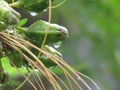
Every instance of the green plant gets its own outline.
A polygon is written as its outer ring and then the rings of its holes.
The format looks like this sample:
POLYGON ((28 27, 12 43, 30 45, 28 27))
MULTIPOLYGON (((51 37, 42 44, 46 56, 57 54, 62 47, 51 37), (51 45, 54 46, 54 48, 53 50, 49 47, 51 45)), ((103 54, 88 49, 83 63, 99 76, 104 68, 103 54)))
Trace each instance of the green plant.
MULTIPOLYGON (((19 68, 25 67, 28 71, 30 75, 26 76, 22 74, 25 78, 25 82, 27 80, 33 87, 36 90, 38 89, 33 85, 29 79, 28 79, 31 74, 29 71, 37 69, 38 70, 44 75, 53 87, 53 89, 61 90, 62 88, 58 81, 56 80, 59 80, 62 85, 68 90, 69 90, 69 88, 66 83, 57 76, 54 72, 55 71, 50 70, 50 67, 53 67, 58 66, 67 79, 70 89, 74 89, 73 88, 71 81, 76 85, 79 90, 82 90, 82 88, 74 78, 78 78, 89 90, 91 90, 91 87, 80 77, 83 76, 90 80, 96 85, 91 79, 75 70, 64 61, 60 52, 59 52, 50 46, 48 45, 55 43, 60 42, 68 37, 68 32, 66 28, 62 26, 56 24, 52 24, 51 25, 50 20, 51 2, 54 0, 14 0, 16 1, 9 4, 4 0, 0 0, 0 29, 0 48, 1 46, 0 54, 0 58, 7 57, 7 59, 11 65, 12 66, 19 71, 18 67, 19 68), (49 5, 49 22, 44 21, 42 20, 34 22, 33 24, 28 27, 22 27, 23 24, 25 24, 24 20, 20 20, 20 13, 14 10, 12 7, 23 9, 28 12, 35 12, 39 13, 43 11, 44 9, 48 8, 49 5), (72 73, 75 77, 69 74, 72 73)), ((7 72, 4 70, 2 60, 1 58, 0 63, 0 84, 3 85, 10 84, 10 81, 7 72)), ((42 90, 46 88, 45 87, 40 79, 37 72, 35 72, 38 77, 41 84, 42 85, 38 87, 42 89, 42 90)), ((16 88, 17 90, 21 88, 24 83, 24 82, 16 88)), ((96 87, 99 89, 97 86, 96 87)))

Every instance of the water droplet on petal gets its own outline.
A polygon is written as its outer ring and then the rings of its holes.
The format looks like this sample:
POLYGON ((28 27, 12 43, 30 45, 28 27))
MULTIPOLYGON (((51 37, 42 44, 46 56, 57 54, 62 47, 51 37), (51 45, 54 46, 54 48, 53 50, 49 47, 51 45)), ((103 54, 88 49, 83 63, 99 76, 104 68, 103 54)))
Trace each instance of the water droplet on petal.
POLYGON ((60 41, 58 42, 53 44, 54 48, 59 48, 61 46, 62 42, 60 41))
POLYGON ((35 16, 39 14, 35 12, 30 12, 31 17, 32 16, 35 16))

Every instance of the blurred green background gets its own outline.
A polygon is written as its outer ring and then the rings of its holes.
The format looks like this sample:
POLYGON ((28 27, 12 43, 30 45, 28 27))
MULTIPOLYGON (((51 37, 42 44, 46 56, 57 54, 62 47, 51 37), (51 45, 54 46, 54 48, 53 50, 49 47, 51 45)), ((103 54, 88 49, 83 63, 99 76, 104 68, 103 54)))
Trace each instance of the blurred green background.
MULTIPOLYGON (((96 83, 100 86, 101 90, 119 90, 120 88, 120 0, 66 0, 66 2, 58 8, 52 9, 52 21, 68 28, 69 34, 69 38, 65 41, 60 49, 64 56, 66 61, 71 65, 74 66, 85 67, 80 71, 82 72, 88 76, 92 77, 92 79, 96 81, 96 83)), ((60 0, 56 0, 56 2, 58 1, 60 0)))
MULTIPOLYGON (((79 71, 92 78, 98 85, 101 89, 102 90, 119 90, 120 88, 120 41, 119 43, 120 35, 120 0, 66 0, 66 2, 62 5, 56 8, 52 8, 52 23, 56 23, 66 27, 68 29, 69 33, 69 38, 68 38, 63 42, 61 47, 57 49, 64 55, 64 60, 72 66, 75 67, 79 67, 80 69, 79 71)), ((28 22, 33 22, 38 19, 42 19, 47 20, 48 14, 47 12, 44 12, 35 17, 28 22)), ((31 18, 31 16, 25 13, 22 13, 22 16, 31 18)), ((55 0, 54 5, 58 4, 60 2, 64 0, 55 0)))

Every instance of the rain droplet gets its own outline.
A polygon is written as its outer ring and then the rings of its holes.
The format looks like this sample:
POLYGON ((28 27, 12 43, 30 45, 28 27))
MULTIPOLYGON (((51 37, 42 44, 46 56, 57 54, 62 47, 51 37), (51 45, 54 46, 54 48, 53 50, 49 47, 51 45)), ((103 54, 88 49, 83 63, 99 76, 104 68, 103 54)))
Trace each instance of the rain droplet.
POLYGON ((54 48, 59 48, 61 46, 62 42, 60 41, 58 42, 53 44, 54 48))
POLYGON ((31 17, 32 16, 35 16, 39 14, 35 12, 30 12, 31 17))

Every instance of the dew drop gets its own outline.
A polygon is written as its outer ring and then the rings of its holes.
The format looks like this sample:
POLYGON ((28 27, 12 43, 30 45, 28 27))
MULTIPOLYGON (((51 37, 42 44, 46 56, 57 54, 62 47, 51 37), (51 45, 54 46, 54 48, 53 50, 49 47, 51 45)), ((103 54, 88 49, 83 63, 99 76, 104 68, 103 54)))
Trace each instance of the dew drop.
POLYGON ((59 48, 61 46, 62 42, 60 41, 58 42, 53 44, 54 49, 55 48, 59 48))
POLYGON ((35 16, 39 14, 35 12, 30 12, 31 17, 32 16, 35 16))

